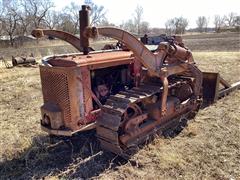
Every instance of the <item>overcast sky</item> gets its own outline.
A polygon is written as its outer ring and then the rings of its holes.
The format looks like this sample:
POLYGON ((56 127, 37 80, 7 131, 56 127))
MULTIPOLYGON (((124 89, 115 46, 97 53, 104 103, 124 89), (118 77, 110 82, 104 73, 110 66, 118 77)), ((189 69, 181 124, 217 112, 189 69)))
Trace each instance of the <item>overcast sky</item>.
MULTIPOLYGON (((127 21, 128 19, 133 18, 133 14, 137 4, 141 5, 143 8, 143 20, 149 22, 151 27, 160 27, 164 28, 165 22, 169 19, 175 17, 183 16, 189 20, 189 27, 196 27, 196 21, 197 17, 203 15, 209 18, 210 22, 209 26, 213 26, 213 20, 215 15, 223 15, 231 13, 229 12, 234 12, 240 15, 240 0, 200 0, 196 1, 192 0, 171 0, 167 1, 159 0, 93 0, 93 2, 99 5, 103 5, 107 12, 106 16, 108 19, 108 21, 117 25, 121 24, 123 21, 127 21)), ((59 10, 65 6, 70 4, 71 0, 60 0, 55 0, 56 9, 59 10)), ((84 0, 73 0, 72 1, 82 6, 84 0)))

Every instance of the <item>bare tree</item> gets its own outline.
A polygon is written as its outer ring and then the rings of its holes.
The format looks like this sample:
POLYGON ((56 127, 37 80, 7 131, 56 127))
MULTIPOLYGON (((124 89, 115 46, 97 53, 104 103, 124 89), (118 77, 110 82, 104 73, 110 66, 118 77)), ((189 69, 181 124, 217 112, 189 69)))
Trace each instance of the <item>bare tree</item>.
POLYGON ((135 33, 136 31, 136 29, 135 24, 134 24, 132 19, 127 20, 129 21, 123 22, 120 26, 120 28, 130 32, 135 33))
POLYGON ((235 16, 234 21, 234 26, 238 28, 239 30, 240 22, 240 16, 238 15, 239 16, 235 16))
POLYGON ((188 25, 188 20, 185 18, 181 17, 179 18, 175 18, 175 20, 176 32, 174 33, 179 34, 184 34, 186 30, 186 28, 188 25))
POLYGON ((120 28, 124 29, 130 32, 135 33, 139 35, 140 34, 144 34, 148 32, 149 30, 149 23, 145 21, 142 21, 143 9, 141 6, 137 5, 136 9, 135 10, 133 16, 134 14, 134 18, 122 23, 120 26, 120 28))
POLYGON ((143 10, 142 6, 138 5, 137 6, 135 10, 134 21, 134 23, 137 29, 137 34, 140 34, 141 29, 141 25, 142 21, 143 10))
POLYGON ((0 36, 2 36, 3 32, 3 28, 1 20, 0 22, 0 36))
MULTIPOLYGON (((92 0, 85 0, 85 4, 89 6, 90 8, 90 16, 91 18, 90 25, 93 26, 101 25, 102 23, 106 23, 105 13, 106 13, 103 6, 99 6, 95 4, 92 0)), ((67 16, 68 25, 69 24, 71 20, 71 27, 73 24, 74 28, 73 29, 74 29, 73 33, 75 33, 79 32, 79 10, 81 10, 81 6, 73 2, 71 2, 69 6, 66 6, 63 10, 65 15, 65 21, 67 16)), ((73 28, 68 29, 72 31, 72 29, 73 28)))
POLYGON ((184 34, 188 25, 188 20, 186 18, 180 17, 179 18, 175 17, 176 18, 170 19, 165 23, 166 31, 169 34, 175 33, 176 34, 184 34))
MULTIPOLYGON (((2 18, 3 10, 2 2, 0 2, 0 18, 2 18)), ((2 36, 3 32, 3 28, 2 21, 0 21, 0 36, 2 36)))
POLYGON ((27 18, 31 23, 31 27, 34 28, 38 28, 44 20, 45 17, 47 13, 54 5, 52 1, 53 0, 21 0, 21 3, 25 12, 25 15, 27 18))
POLYGON ((14 44, 14 36, 16 35, 18 22, 19 22, 19 18, 17 10, 18 10, 17 1, 12 2, 9 6, 3 8, 2 6, 1 10, 0 19, 1 26, 2 24, 2 29, 5 34, 9 36, 11 46, 15 45, 14 44))
POLYGON ((106 19, 104 19, 100 22, 99 26, 110 26, 112 27, 117 26, 115 24, 111 23, 106 19))
POLYGON ((81 6, 73 2, 71 2, 69 6, 67 6, 62 10, 66 13, 64 14, 68 14, 70 18, 70 19, 74 25, 74 33, 80 32, 78 31, 79 29, 79 10, 81 10, 81 6))
POLYGON ((106 10, 105 12, 104 6, 99 6, 95 4, 92 0, 85 0, 84 3, 90 6, 91 10, 90 12, 91 20, 90 25, 93 26, 91 25, 95 26, 99 25, 105 18, 106 20, 105 14, 106 16, 106 10))
POLYGON ((75 27, 75 23, 72 21, 72 17, 68 14, 64 13, 60 13, 59 16, 59 20, 60 20, 57 26, 57 29, 69 32, 74 34, 76 31, 75 27))
POLYGON ((196 21, 196 22, 198 29, 199 32, 203 32, 206 31, 208 25, 208 21, 206 17, 204 16, 199 16, 197 20, 196 21))
POLYGON ((166 34, 172 35, 171 34, 175 33, 175 28, 174 19, 170 19, 166 21, 165 26, 165 30, 166 34))
POLYGON ((52 10, 51 10, 49 11, 48 11, 44 19, 44 22, 49 29, 56 29, 59 25, 59 24, 61 21, 60 17, 60 13, 56 11, 52 10))
POLYGON ((215 15, 214 20, 215 30, 216 32, 220 32, 221 29, 224 25, 225 18, 218 15, 215 15))
POLYGON ((26 35, 28 33, 28 29, 32 21, 32 18, 31 17, 27 15, 25 11, 20 11, 18 14, 21 25, 20 27, 21 31, 22 36, 23 35, 26 35))
POLYGON ((229 14, 224 16, 224 19, 226 23, 229 27, 233 27, 234 26, 234 22, 236 17, 236 13, 232 12, 230 13, 229 14))
POLYGON ((148 33, 149 29, 149 23, 145 21, 143 21, 142 23, 141 21, 141 26, 140 31, 143 35, 144 34, 148 33))

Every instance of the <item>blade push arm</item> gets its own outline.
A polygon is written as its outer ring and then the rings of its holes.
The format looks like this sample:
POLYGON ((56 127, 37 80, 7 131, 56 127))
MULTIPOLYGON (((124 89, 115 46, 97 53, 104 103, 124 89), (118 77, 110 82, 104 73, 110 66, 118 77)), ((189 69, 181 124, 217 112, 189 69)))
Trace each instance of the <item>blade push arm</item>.
POLYGON ((31 35, 37 38, 40 38, 44 36, 50 36, 60 39, 69 43, 73 46, 80 51, 82 51, 82 47, 80 45, 80 38, 77 37, 69 33, 64 31, 54 30, 38 29, 34 29, 36 30, 33 30, 31 34, 33 34, 31 35))
POLYGON ((85 31, 84 35, 89 38, 96 38, 98 34, 116 39, 124 43, 134 54, 138 59, 148 70, 152 75, 159 77, 167 72, 168 75, 175 74, 181 72, 186 71, 186 63, 184 62, 193 62, 193 60, 191 52, 184 48, 176 44, 171 44, 168 42, 164 42, 160 43, 158 48, 157 53, 153 53, 148 49, 145 46, 142 42, 141 42, 134 36, 128 32, 117 28, 111 27, 105 27, 99 28, 93 27, 89 27, 85 29, 85 31), (168 57, 173 59, 178 63, 183 65, 178 66, 166 67, 163 66, 163 61, 164 61, 166 57, 168 57))
POLYGON ((113 38, 118 40, 124 43, 134 54, 141 62, 153 75, 158 76, 159 76, 157 70, 160 70, 163 58, 166 56, 166 53, 159 54, 155 55, 144 46, 144 44, 131 34, 126 31, 117 28, 109 27, 99 28, 91 27, 93 28, 89 27, 85 30, 85 35, 89 38, 96 38, 97 34, 104 36, 113 38))

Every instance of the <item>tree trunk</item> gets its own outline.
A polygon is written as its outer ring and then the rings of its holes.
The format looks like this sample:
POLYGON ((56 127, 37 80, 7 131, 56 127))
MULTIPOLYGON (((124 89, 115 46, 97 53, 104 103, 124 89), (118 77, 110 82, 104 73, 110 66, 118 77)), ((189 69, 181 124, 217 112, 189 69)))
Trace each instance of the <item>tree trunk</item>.
POLYGON ((10 36, 10 44, 12 48, 14 45, 14 40, 12 35, 8 35, 10 36))

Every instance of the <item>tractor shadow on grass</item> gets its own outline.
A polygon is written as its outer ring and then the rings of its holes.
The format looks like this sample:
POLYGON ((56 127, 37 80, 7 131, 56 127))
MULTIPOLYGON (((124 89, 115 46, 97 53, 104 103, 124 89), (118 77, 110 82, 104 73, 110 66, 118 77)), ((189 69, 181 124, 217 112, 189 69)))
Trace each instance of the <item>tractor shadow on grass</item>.
POLYGON ((41 179, 45 177, 51 176, 55 176, 71 178, 91 178, 98 175, 108 169, 118 168, 116 167, 128 162, 128 160, 122 158, 114 154, 107 152, 101 150, 100 145, 95 135, 95 131, 90 131, 74 136, 70 139, 54 139, 55 143, 51 142, 49 136, 40 136, 33 138, 32 146, 19 155, 18 158, 8 161, 0 162, 0 179, 41 179))
MULTIPOLYGON (((51 176, 64 177, 69 179, 78 178, 86 179, 98 176, 98 175, 107 170, 116 170, 120 166, 129 162, 132 166, 136 166, 138 164, 129 158, 153 140, 155 136, 148 139, 148 141, 144 144, 135 148, 131 149, 130 156, 124 158, 109 152, 102 151, 93 129, 92 131, 81 133, 69 138, 58 137, 50 138, 47 136, 38 136, 33 139, 32 146, 27 149, 15 159, 8 161, 0 162, 0 179, 40 179, 51 176)), ((184 122, 174 131, 170 129, 164 133, 156 135, 156 136, 160 135, 169 138, 173 138, 178 135, 187 124, 188 123, 184 122)))

